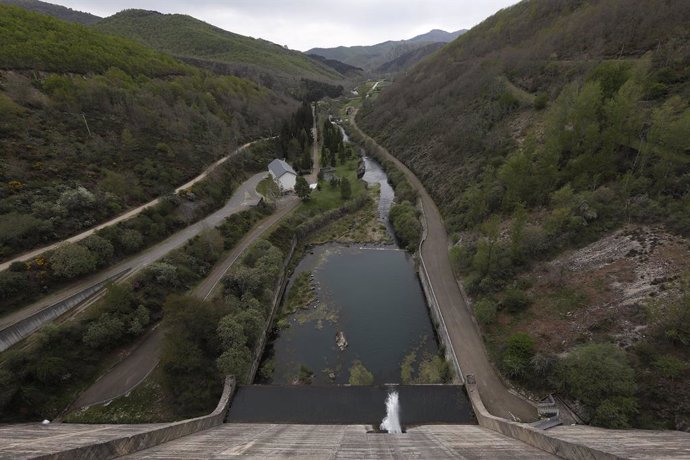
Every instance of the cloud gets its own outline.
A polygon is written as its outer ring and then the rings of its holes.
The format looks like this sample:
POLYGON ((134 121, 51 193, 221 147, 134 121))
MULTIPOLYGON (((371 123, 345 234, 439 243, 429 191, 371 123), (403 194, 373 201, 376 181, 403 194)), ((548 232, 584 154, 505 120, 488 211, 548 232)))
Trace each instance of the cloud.
POLYGON ((351 0, 346 2, 317 0, 197 0, 193 2, 177 0, 57 0, 65 6, 103 16, 108 16, 126 8, 136 8, 154 10, 162 12, 187 14, 232 32, 264 39, 295 49, 304 50, 314 47, 326 47, 376 44, 383 41, 409 38, 436 28, 451 31, 474 26, 500 9, 516 3, 517 0, 351 0))

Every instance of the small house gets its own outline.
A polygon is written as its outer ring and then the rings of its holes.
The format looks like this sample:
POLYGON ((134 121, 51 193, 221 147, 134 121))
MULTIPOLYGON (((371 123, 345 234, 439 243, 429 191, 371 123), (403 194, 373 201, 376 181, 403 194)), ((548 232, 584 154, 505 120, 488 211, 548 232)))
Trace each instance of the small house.
POLYGON ((296 172, 288 163, 281 159, 275 159, 268 165, 269 173, 282 192, 294 191, 297 177, 296 172))

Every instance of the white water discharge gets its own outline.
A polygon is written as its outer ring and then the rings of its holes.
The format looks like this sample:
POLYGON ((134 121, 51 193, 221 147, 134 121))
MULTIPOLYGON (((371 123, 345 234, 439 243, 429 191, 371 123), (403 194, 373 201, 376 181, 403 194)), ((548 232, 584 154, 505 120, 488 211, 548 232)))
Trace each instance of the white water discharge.
POLYGON ((399 401, 399 396, 397 392, 392 392, 388 394, 385 404, 387 413, 380 426, 380 430, 385 430, 389 433, 394 434, 402 433, 402 429, 400 423, 399 412, 400 408, 399 401))

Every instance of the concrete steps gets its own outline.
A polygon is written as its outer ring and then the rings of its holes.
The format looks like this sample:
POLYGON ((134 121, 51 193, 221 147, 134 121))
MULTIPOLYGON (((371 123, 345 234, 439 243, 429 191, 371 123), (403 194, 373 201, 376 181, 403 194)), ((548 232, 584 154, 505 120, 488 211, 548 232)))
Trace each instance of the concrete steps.
POLYGON ((410 428, 407 433, 396 435, 368 433, 366 425, 300 425, 244 424, 235 423, 225 425, 139 452, 124 458, 133 459, 220 459, 233 457, 271 459, 287 458, 352 459, 459 459, 551 459, 555 457, 525 444, 478 426, 458 425, 432 425, 410 428))

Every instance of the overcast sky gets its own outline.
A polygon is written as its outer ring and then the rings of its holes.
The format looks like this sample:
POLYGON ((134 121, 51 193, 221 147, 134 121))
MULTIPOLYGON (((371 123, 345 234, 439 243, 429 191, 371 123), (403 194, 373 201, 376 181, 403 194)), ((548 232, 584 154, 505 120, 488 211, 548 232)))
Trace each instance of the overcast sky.
POLYGON ((43 0, 105 17, 127 8, 136 8, 154 10, 165 13, 180 13, 187 14, 227 30, 252 37, 261 38, 302 51, 315 47, 369 45, 388 40, 408 39, 435 28, 451 31, 472 27, 502 8, 517 3, 517 0, 307 0, 196 0, 192 1, 170 0, 43 0))

